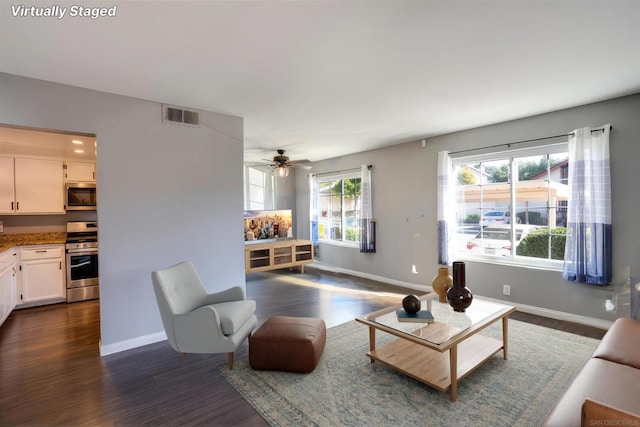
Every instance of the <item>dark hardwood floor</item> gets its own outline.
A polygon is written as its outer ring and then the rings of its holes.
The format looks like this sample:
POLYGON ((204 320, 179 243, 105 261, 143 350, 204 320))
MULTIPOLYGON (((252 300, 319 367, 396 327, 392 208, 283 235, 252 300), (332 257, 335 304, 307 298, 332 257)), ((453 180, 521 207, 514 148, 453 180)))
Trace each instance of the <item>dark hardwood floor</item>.
MULTIPOLYGON (((98 351, 100 317, 98 300, 71 304, 60 304, 14 311, 0 328, 0 426, 37 425, 228 425, 259 426, 268 424, 226 381, 218 372, 218 366, 226 364, 226 355, 188 355, 184 363, 166 341, 101 358, 98 351)), ((274 315, 322 317, 329 328, 390 304, 398 303, 407 294, 415 291, 344 275, 322 272, 307 267, 305 275, 287 271, 251 274, 247 276, 247 296, 257 301, 259 323, 274 315)), ((514 313, 513 318, 600 339, 603 330, 522 313, 514 313)), ((247 355, 246 341, 236 354, 237 359, 247 355)))

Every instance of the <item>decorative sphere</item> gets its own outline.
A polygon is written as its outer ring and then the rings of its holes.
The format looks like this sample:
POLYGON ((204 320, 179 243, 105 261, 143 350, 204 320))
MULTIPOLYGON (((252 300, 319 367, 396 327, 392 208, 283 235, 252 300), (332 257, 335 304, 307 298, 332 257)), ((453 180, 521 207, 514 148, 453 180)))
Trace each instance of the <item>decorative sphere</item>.
POLYGON ((402 304, 403 307, 406 312, 411 314, 416 313, 420 310, 421 306, 421 303, 419 298, 415 295, 408 295, 403 299, 402 304))

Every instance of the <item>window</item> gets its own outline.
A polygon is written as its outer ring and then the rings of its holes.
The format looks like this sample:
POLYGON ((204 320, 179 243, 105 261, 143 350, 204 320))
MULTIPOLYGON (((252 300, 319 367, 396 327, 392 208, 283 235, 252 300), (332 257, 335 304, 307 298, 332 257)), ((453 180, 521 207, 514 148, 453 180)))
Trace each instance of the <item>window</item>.
POLYGON ((273 176, 270 169, 264 167, 250 166, 244 166, 244 192, 245 210, 265 210, 273 209, 274 191, 275 188, 273 180, 273 176))
POLYGON ((325 242, 342 242, 355 246, 359 246, 361 191, 361 173, 359 169, 352 172, 320 176, 316 177, 316 192, 318 200, 317 206, 318 212, 318 239, 325 242))
POLYGON ((456 194, 457 231, 454 245, 457 258, 481 259, 532 265, 560 267, 564 254, 567 199, 569 195, 567 180, 569 165, 567 143, 549 146, 453 159, 456 194))

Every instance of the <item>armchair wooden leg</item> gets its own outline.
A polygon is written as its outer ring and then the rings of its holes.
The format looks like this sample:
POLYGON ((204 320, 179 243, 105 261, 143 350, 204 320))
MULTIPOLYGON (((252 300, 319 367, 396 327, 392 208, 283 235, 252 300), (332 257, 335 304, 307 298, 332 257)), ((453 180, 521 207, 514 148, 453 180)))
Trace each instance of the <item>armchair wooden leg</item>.
POLYGON ((181 353, 181 360, 180 358, 181 363, 185 361, 184 360, 186 359, 186 353, 181 353))
POLYGON ((228 358, 229 370, 232 370, 233 368, 234 357, 234 353, 233 352, 229 352, 228 354, 228 358))

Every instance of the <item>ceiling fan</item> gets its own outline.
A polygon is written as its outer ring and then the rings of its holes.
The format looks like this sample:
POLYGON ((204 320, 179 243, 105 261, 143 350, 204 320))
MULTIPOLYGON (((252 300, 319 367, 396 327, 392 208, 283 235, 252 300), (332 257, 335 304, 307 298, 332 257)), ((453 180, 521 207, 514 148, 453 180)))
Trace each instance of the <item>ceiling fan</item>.
POLYGON ((277 150, 278 155, 273 157, 273 163, 270 165, 274 167, 274 173, 279 177, 284 177, 288 176, 289 172, 289 168, 293 167, 308 170, 312 168, 307 164, 311 161, 307 160, 290 161, 288 156, 285 155, 285 150, 281 149, 277 150))

